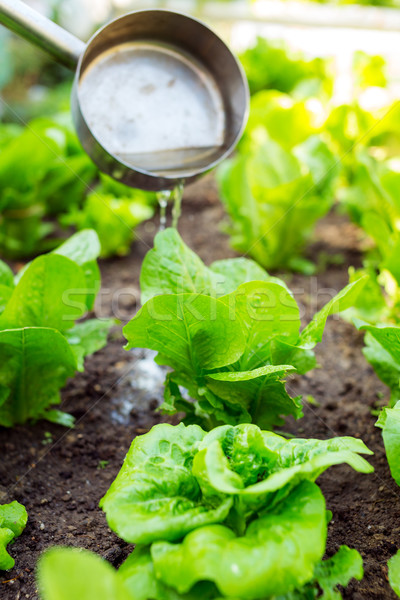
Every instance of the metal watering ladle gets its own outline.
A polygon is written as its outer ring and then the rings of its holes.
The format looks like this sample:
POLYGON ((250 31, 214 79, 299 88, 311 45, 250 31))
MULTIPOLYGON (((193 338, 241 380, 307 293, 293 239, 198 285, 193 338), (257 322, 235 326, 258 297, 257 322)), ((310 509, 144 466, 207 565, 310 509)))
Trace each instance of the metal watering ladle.
POLYGON ((186 15, 166 10, 141 10, 124 15, 101 28, 86 44, 19 0, 0 0, 0 23, 46 51, 58 61, 76 72, 72 93, 72 114, 77 133, 84 149, 101 171, 130 186, 153 191, 172 189, 182 180, 189 182, 214 166, 230 153, 242 133, 248 114, 248 86, 240 65, 222 40, 204 24, 186 15))

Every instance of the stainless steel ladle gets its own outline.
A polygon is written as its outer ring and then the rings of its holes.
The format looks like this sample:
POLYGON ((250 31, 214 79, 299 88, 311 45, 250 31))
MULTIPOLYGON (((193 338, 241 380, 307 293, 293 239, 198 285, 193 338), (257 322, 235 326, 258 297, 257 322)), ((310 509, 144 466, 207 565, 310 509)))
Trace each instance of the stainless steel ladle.
POLYGON ((101 28, 86 44, 41 15, 19 0, 0 0, 0 23, 49 53, 58 61, 76 72, 72 93, 72 111, 75 127, 83 147, 101 171, 130 186, 153 191, 172 189, 180 181, 190 182, 213 167, 231 152, 241 134, 248 115, 248 86, 240 65, 222 40, 204 24, 186 15, 166 10, 141 10, 124 15, 101 28))

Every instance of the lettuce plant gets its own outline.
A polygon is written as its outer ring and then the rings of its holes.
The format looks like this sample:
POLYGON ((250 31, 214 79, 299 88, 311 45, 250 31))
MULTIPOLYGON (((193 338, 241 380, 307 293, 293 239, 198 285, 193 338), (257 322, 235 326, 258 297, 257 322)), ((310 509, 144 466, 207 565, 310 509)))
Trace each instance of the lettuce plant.
POLYGON ((321 561, 325 551, 329 514, 325 507, 325 500, 314 480, 331 465, 347 463, 359 472, 370 473, 373 468, 359 454, 371 454, 361 440, 346 437, 329 440, 287 439, 253 425, 221 426, 207 433, 198 426, 158 424, 147 434, 135 438, 119 474, 101 502, 109 524, 124 540, 135 543, 136 547, 118 571, 90 552, 63 548, 49 550, 39 561, 38 574, 39 586, 43 600, 63 600, 68 598, 116 600, 298 600, 342 598, 336 585, 346 585, 353 576, 361 580, 363 573, 361 556, 356 551, 343 546, 336 555, 326 561, 321 561))
POLYGON ((109 526, 126 541, 138 544, 143 550, 134 552, 121 569, 122 574, 133 590, 140 587, 134 584, 145 562, 151 570, 151 560, 156 578, 183 596, 206 582, 212 582, 222 597, 252 599, 273 597, 293 591, 312 580, 315 568, 324 555, 327 530, 327 516, 324 499, 314 480, 331 465, 346 463, 358 471, 368 473, 374 469, 359 454, 371 454, 362 441, 352 438, 338 438, 326 441, 299 439, 288 440, 274 433, 260 430, 256 425, 220 426, 207 433, 197 426, 159 424, 150 431, 134 440, 120 472, 100 504, 106 514, 109 526))
POLYGON ((283 268, 308 273, 315 271, 315 266, 302 257, 303 250, 312 233, 315 223, 328 212, 334 201, 333 185, 338 172, 338 162, 313 125, 313 116, 304 103, 295 102, 286 96, 270 92, 262 92, 253 97, 248 126, 237 155, 222 164, 217 173, 220 194, 230 218, 228 229, 233 247, 241 253, 246 253, 267 269, 283 268))
POLYGON ((328 74, 327 61, 321 58, 307 60, 299 53, 294 54, 282 42, 271 41, 258 36, 255 45, 245 50, 240 56, 249 84, 251 94, 267 89, 274 89, 286 93, 291 93, 295 95, 305 89, 318 93, 323 89, 330 93, 332 82, 328 74))
POLYGON ((367 324, 356 320, 355 322, 359 329, 366 332, 365 341, 366 346, 363 350, 364 355, 375 371, 378 376, 391 389, 391 407, 400 399, 400 326, 376 326, 367 324))
POLYGON ((391 407, 383 408, 376 424, 381 429, 387 458, 392 475, 398 485, 400 485, 400 468, 399 464, 400 442, 400 326, 375 326, 357 322, 359 329, 366 332, 364 354, 378 376, 391 389, 391 407))
POLYGON ((12 568, 16 561, 8 554, 6 546, 22 533, 26 525, 28 517, 25 507, 16 501, 14 501, 8 504, 0 505, 0 570, 7 570, 12 568))
MULTIPOLYGON (((149 549, 141 547, 134 551, 118 571, 97 555, 84 549, 58 547, 46 551, 40 559, 38 569, 38 581, 42 600, 69 600, 74 597, 83 600, 155 600, 221 600, 222 596, 211 582, 203 582, 195 585, 188 594, 180 594, 173 588, 166 585, 161 578, 156 577, 153 563, 149 549)), ((300 588, 286 594, 262 599, 263 600, 313 600, 319 598, 327 600, 340 600, 342 596, 337 589, 337 585, 346 586, 352 578, 361 579, 363 575, 362 560, 357 551, 343 545, 334 556, 327 560, 317 563, 312 580, 300 588)), ((228 600, 243 600, 236 595, 228 600)))
POLYGON ((44 216, 57 214, 82 201, 87 186, 96 174, 97 169, 83 151, 70 123, 60 116, 52 118, 39 118, 31 121, 28 128, 23 129, 0 124, 1 151, 0 158, 0 209, 2 216, 0 224, 0 249, 3 255, 11 257, 24 257, 45 249, 44 238, 55 229, 51 223, 42 221, 44 216))
POLYGON ((0 424, 7 427, 34 419, 45 418, 68 425, 73 424, 73 418, 49 407, 60 402, 59 390, 63 387, 68 377, 72 377, 77 370, 84 371, 84 357, 105 346, 108 331, 114 321, 93 319, 82 322, 74 323, 92 309, 100 284, 100 275, 96 260, 100 250, 99 239, 94 231, 87 230, 76 234, 52 253, 40 256, 32 261, 14 278, 9 268, 0 261, 0 424))
POLYGON ((101 245, 101 257, 120 256, 128 254, 135 235, 134 230, 139 223, 152 217, 154 212, 153 206, 155 201, 155 194, 130 188, 113 180, 109 177, 101 175, 101 182, 88 195, 81 206, 74 205, 66 215, 61 216, 60 220, 63 225, 73 225, 79 230, 90 228, 95 230, 99 237, 101 245))
POLYGON ((148 544, 158 540, 175 541, 198 528, 218 523, 225 523, 241 536, 255 518, 276 506, 302 482, 313 481, 331 465, 346 463, 361 472, 372 472, 372 467, 359 454, 371 454, 362 441, 352 438, 335 438, 327 441, 298 439, 288 440, 272 432, 262 431, 255 425, 220 426, 207 433, 196 425, 177 425, 160 424, 153 427, 150 432, 134 440, 119 474, 100 504, 106 514, 109 525, 121 537, 129 542, 148 544))
POLYGON ((243 259, 220 261, 207 268, 195 254, 184 244, 175 230, 169 229, 156 236, 155 248, 148 253, 143 263, 140 281, 144 306, 123 330, 128 341, 127 348, 140 347, 148 348, 158 351, 157 363, 173 368, 166 378, 165 401, 162 408, 166 413, 186 412, 186 423, 198 422, 208 429, 223 423, 254 422, 267 429, 282 423, 281 415, 303 416, 300 398, 292 398, 287 394, 283 380, 286 374, 292 372, 304 373, 317 365, 312 349, 321 339, 327 317, 351 306, 366 281, 361 279, 346 287, 325 306, 301 333, 299 309, 295 300, 282 280, 270 277, 251 261, 243 259), (194 402, 184 397, 180 391, 186 389, 194 402), (248 281, 256 276, 257 281, 248 281))
POLYGON ((353 169, 352 184, 339 191, 339 198, 348 211, 353 221, 360 226, 374 245, 368 248, 364 260, 364 269, 354 273, 353 278, 362 273, 368 272, 370 276, 370 293, 360 296, 356 305, 355 316, 374 323, 400 319, 400 270, 398 257, 400 249, 400 204, 398 198, 398 190, 400 182, 400 174, 390 161, 380 162, 367 155, 365 151, 359 151, 357 158, 357 166, 353 169))

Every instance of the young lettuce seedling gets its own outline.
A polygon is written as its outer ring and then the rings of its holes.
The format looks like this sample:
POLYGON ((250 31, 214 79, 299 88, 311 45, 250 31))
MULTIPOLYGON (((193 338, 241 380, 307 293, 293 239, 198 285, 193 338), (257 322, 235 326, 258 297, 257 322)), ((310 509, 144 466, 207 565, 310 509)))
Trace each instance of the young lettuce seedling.
POLYGON ((33 419, 45 418, 69 426, 73 423, 72 417, 49 407, 60 402, 59 390, 63 387, 68 377, 72 377, 77 370, 84 371, 84 357, 98 350, 105 345, 109 329, 114 321, 93 319, 74 324, 92 308, 100 285, 100 275, 96 260, 101 248, 95 231, 87 230, 74 235, 52 253, 40 256, 31 262, 14 279, 6 264, 0 263, 0 424, 7 427, 33 419))
POLYGON ((282 281, 267 274, 251 260, 233 259, 213 263, 209 269, 183 242, 176 230, 168 229, 156 236, 155 248, 148 253, 143 264, 140 281, 144 306, 123 330, 128 342, 126 348, 143 347, 158 351, 156 362, 173 368, 166 378, 165 401, 161 409, 167 413, 186 412, 185 423, 199 423, 208 429, 223 423, 254 422, 264 428, 272 428, 283 423, 281 415, 303 416, 300 398, 292 398, 287 394, 283 379, 290 372, 304 373, 316 366, 316 359, 312 349, 321 339, 328 316, 351 307, 366 282, 360 279, 346 287, 315 315, 313 320, 301 333, 299 308, 291 293, 282 281), (194 402, 185 399, 180 392, 185 387, 194 402))

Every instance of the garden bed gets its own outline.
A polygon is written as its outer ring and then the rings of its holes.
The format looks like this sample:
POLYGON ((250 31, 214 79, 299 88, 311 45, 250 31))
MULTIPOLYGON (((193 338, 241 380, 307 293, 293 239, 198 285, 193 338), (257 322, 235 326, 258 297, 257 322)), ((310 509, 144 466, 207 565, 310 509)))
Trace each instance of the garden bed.
MULTIPOLYGON (((150 393, 137 379, 153 361, 143 362, 144 352, 123 350, 123 338, 118 327, 114 329, 107 347, 87 359, 85 373, 78 374, 64 389, 62 408, 77 417, 76 427, 71 431, 43 421, 33 426, 0 430, 0 502, 9 502, 16 499, 25 505, 29 514, 28 526, 10 549, 17 562, 15 568, 0 578, 0 595, 2 599, 38 598, 34 572, 38 555, 49 546, 64 545, 89 548, 118 567, 132 548, 110 531, 98 503, 115 477, 134 436, 145 432, 161 419, 157 410, 159 389, 150 393)), ((317 404, 305 403, 304 418, 296 422, 289 420, 283 429, 293 434, 324 439, 335 435, 360 437, 376 454, 370 459, 376 470, 374 475, 355 474, 346 466, 332 468, 320 478, 319 482, 333 516, 329 529, 327 552, 332 555, 342 543, 358 549, 364 558, 365 578, 360 582, 352 582, 344 593, 344 598, 356 600, 396 598, 388 585, 386 563, 400 545, 400 517, 399 490, 389 473, 380 431, 374 426, 376 418, 371 413, 372 409, 388 402, 388 392, 362 355, 362 336, 349 324, 331 317, 316 355, 322 368, 307 375, 290 377, 287 386, 291 395, 312 395, 317 404)), ((339 252, 344 258, 343 264, 330 264, 324 272, 313 278, 296 275, 286 280, 304 309, 305 323, 329 298, 327 288, 338 292, 348 281, 348 265, 360 266, 357 232, 345 218, 332 214, 320 222, 317 231, 318 240, 310 250, 311 256, 321 251, 334 258, 339 252)), ((233 256, 227 237, 219 231, 223 213, 212 178, 208 178, 188 189, 185 195, 179 229, 184 240, 206 263, 233 256)), ((109 316, 117 309, 119 319, 128 320, 136 312, 139 293, 139 274, 144 255, 151 246, 157 227, 157 219, 141 226, 129 257, 100 262, 103 278, 103 289, 97 311, 98 316, 109 316)), ((157 382, 152 371, 148 378, 157 382)))

